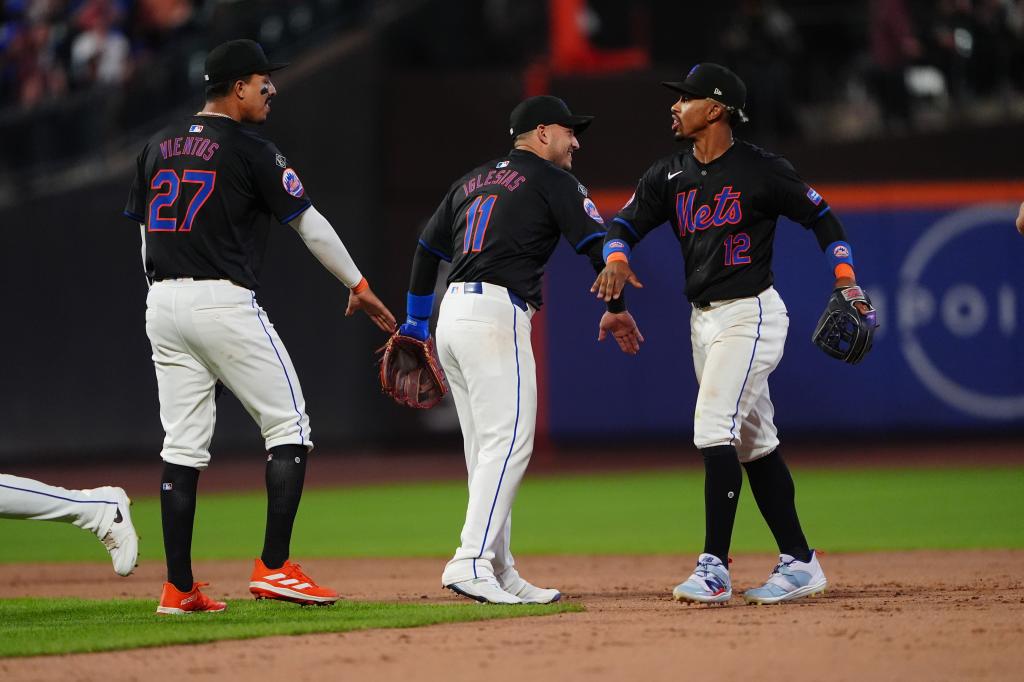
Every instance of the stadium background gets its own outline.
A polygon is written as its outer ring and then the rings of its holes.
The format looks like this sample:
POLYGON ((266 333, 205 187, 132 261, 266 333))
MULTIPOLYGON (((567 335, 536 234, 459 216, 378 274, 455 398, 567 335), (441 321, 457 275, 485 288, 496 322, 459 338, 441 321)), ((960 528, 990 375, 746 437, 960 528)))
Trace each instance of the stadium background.
MULTIPOLYGON (((608 217, 622 204, 645 166, 673 150, 666 114, 672 95, 656 84, 703 59, 727 63, 748 82, 751 124, 737 134, 783 153, 835 206, 855 245, 859 277, 881 309, 882 325, 875 351, 861 368, 840 367, 817 352, 807 340, 830 283, 813 238, 792 224, 780 223, 775 272, 793 322, 784 362, 772 381, 779 423, 788 441, 841 433, 868 439, 1018 437, 1024 432, 1024 365, 1018 356, 1024 327, 1024 283, 1012 221, 1024 188, 1018 155, 1024 141, 1022 17, 1019 2, 728 2, 684 11, 671 2, 363 2, 352 0, 257 2, 114 1, 34 2, 4 3, 0 69, 0 239, 7 320, 0 462, 155 457, 161 435, 143 314, 145 292, 134 225, 120 216, 134 158, 144 137, 171 117, 200 108, 198 78, 206 49, 229 36, 249 35, 294 64, 275 79, 280 92, 266 132, 293 161, 320 210, 332 221, 385 301, 400 314, 416 234, 452 178, 507 149, 506 114, 526 94, 551 91, 599 119, 583 139, 574 169, 608 217)), ((635 360, 592 341, 601 306, 588 299, 589 268, 562 245, 551 266, 535 341, 541 361, 541 448, 633 443, 667 444, 687 452, 694 395, 680 257, 667 227, 639 248, 636 261, 649 286, 630 300, 648 342, 635 360), (613 408, 595 395, 618 396, 613 408)), ((395 407, 376 392, 371 352, 383 340, 365 321, 343 319, 344 293, 287 229, 273 230, 260 296, 294 355, 321 451, 458 450, 453 408, 417 414, 395 407)), ((259 436, 235 400, 221 399, 214 450, 222 457, 260 450, 259 436)))

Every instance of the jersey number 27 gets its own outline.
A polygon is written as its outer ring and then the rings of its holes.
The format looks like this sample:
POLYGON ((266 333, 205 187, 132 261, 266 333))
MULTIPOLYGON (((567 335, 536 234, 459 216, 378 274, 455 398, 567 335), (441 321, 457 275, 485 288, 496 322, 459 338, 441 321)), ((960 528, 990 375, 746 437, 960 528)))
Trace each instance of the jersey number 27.
POLYGON ((172 169, 161 169, 152 178, 150 190, 159 190, 154 194, 149 206, 147 225, 147 231, 191 231, 192 224, 198 212, 213 191, 216 179, 216 171, 194 170, 184 170, 179 178, 178 173, 172 169), (179 196, 182 182, 198 184, 199 186, 188 205, 184 217, 179 225, 174 217, 161 217, 161 210, 167 207, 173 207, 179 196))

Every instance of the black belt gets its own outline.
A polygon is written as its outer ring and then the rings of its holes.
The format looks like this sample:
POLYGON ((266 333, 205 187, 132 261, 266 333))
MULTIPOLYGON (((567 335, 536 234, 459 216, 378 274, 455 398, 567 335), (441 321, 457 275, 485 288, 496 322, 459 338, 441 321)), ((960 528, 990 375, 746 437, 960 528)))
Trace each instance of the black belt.
MULTIPOLYGON (((510 290, 506 289, 510 300, 512 303, 525 312, 528 312, 528 304, 524 299, 510 290)), ((463 285, 463 292, 468 293, 483 294, 483 282, 465 282, 463 285)))
POLYGON ((710 308, 712 302, 708 300, 699 300, 692 302, 693 307, 702 310, 706 310, 710 308))

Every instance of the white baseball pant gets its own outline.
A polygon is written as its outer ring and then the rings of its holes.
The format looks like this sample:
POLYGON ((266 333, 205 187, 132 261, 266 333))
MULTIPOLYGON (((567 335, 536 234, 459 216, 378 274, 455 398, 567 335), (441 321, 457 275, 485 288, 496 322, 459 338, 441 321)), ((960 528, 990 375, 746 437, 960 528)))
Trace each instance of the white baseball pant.
POLYGON ((501 573, 515 564, 510 549, 511 509, 533 450, 537 404, 536 369, 531 342, 531 318, 535 311, 526 304, 526 311, 512 301, 506 288, 488 283, 450 283, 440 307, 437 335, 439 357, 448 379, 462 429, 468 476, 469 498, 460 545, 443 572, 442 585, 501 573))
POLYGON ((735 445, 741 462, 750 462, 771 453, 779 444, 776 427, 773 422, 774 410, 769 393, 768 378, 782 358, 789 322, 787 308, 773 286, 754 297, 712 302, 706 310, 694 307, 691 317, 691 340, 694 365, 699 388, 694 419, 694 443, 697 448, 725 445, 735 445))
POLYGON ((118 508, 118 502, 110 493, 111 488, 100 488, 89 490, 66 489, 45 484, 36 480, 0 473, 0 517, 19 519, 64 521, 103 537, 113 524, 118 508))
POLYGON ((284 345, 266 314, 256 300, 255 293, 225 280, 196 280, 185 278, 155 282, 150 289, 147 301, 146 330, 152 345, 159 393, 160 415, 165 434, 161 456, 165 462, 204 469, 210 461, 209 447, 216 419, 215 387, 218 379, 236 396, 261 429, 266 449, 285 444, 305 445, 311 451, 310 426, 300 385, 293 365, 284 345))

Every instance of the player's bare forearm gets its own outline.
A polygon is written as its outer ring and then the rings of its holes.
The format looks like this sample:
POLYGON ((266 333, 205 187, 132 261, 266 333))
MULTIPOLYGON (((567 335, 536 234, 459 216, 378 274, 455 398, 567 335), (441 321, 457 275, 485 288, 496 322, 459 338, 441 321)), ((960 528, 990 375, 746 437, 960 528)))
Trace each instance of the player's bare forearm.
POLYGON ((607 302, 619 298, 627 281, 636 288, 644 287, 630 267, 627 261, 617 260, 608 263, 597 277, 590 290, 599 298, 607 302))
POLYGON ((1024 236, 1024 202, 1022 202, 1019 211, 1016 221, 1016 228, 1021 235, 1024 236))
POLYGON ((610 334, 616 341, 623 352, 632 355, 637 354, 644 339, 632 315, 627 310, 619 313, 605 312, 600 320, 598 341, 602 341, 610 334))
POLYGON ((396 320, 394 316, 368 286, 357 294, 358 286, 350 290, 350 295, 345 315, 350 316, 359 310, 363 311, 377 327, 386 332, 394 332, 396 328, 396 320))

